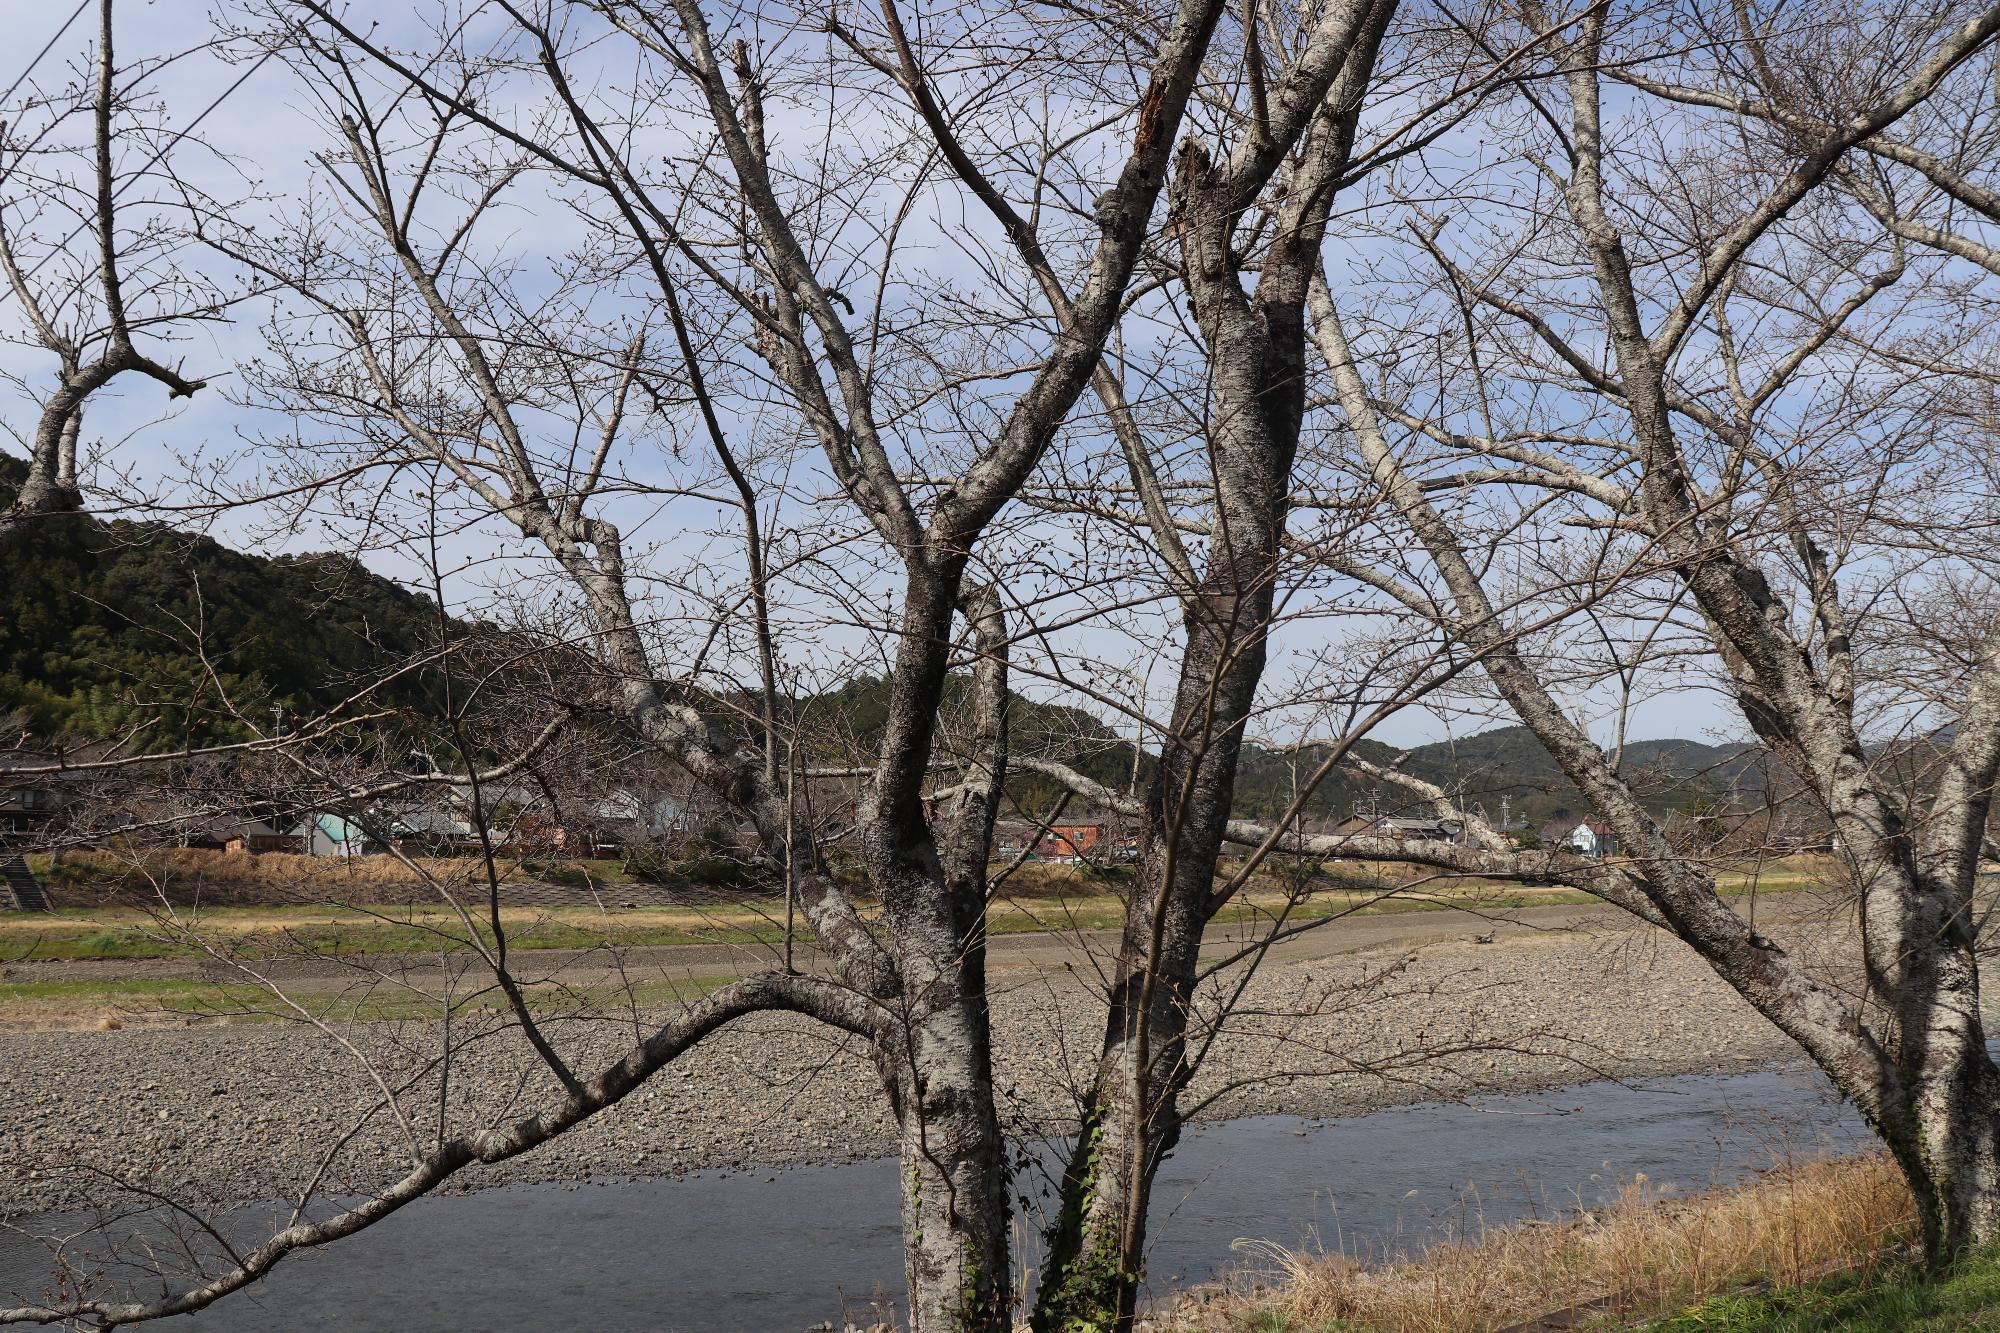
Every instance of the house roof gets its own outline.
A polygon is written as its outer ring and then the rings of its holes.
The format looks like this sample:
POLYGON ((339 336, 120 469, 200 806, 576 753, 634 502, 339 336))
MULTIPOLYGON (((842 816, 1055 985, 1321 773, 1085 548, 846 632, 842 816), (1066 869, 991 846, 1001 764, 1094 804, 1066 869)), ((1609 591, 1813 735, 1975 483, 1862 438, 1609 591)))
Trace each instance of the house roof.
POLYGON ((339 815, 329 812, 316 812, 304 820, 292 830, 295 836, 306 836, 315 831, 338 843, 359 842, 367 840, 370 835, 357 824, 339 815))
MULTIPOLYGON (((533 806, 543 803, 543 792, 533 784, 518 782, 480 783, 478 794, 481 804, 490 811, 500 805, 533 806)), ((475 789, 468 783, 453 783, 448 788, 452 800, 463 808, 471 808, 475 789)))
POLYGON ((1333 828, 1337 834, 1353 835, 1374 832, 1392 836, 1415 837, 1454 837, 1464 829, 1463 821, 1439 816, 1389 816, 1356 814, 1342 819, 1333 828))
POLYGON ((1456 832, 1463 828, 1462 821, 1440 817, 1388 817, 1380 820, 1381 826, 1392 831, 1409 832, 1435 831, 1440 832, 1456 832))
POLYGON ((401 808, 391 812, 388 821, 396 833, 433 834, 451 836, 472 836, 477 834, 468 812, 462 813, 450 807, 438 805, 419 805, 401 808))
POLYGON ((0 781, 7 781, 10 786, 52 787, 60 784, 86 782, 102 775, 98 770, 84 769, 56 770, 8 780, 8 775, 16 769, 46 768, 67 763, 83 764, 117 757, 118 748, 110 742, 93 741, 65 751, 46 753, 18 748, 0 750, 0 781))
POLYGON ((262 820, 251 816, 223 814, 199 819, 188 825, 188 832, 195 836, 205 836, 216 841, 226 841, 236 838, 281 837, 276 828, 262 820))

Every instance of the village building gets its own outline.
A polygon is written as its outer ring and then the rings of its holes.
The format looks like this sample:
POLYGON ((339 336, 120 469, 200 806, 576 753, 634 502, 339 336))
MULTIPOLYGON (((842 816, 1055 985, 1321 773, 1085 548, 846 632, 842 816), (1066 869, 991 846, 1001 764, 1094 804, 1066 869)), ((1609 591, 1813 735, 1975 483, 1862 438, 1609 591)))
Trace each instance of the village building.
POLYGON ((112 756, 115 748, 105 743, 94 743, 60 754, 43 754, 21 749, 0 755, 0 844, 29 847, 45 839, 49 827, 88 794, 89 771, 63 771, 22 775, 17 770, 46 768, 60 762, 80 763, 112 756))
POLYGON ((1465 839, 1465 821, 1438 816, 1385 816, 1368 813, 1357 813, 1341 820, 1330 830, 1335 836, 1353 838, 1361 837, 1384 838, 1399 842, 1424 841, 1461 845, 1465 839))
POLYGON ((194 821, 180 830, 179 839, 186 847, 214 850, 235 854, 296 853, 305 850, 305 837, 284 833, 259 818, 242 815, 218 815, 194 821))
POLYGON ((1603 821, 1595 818, 1560 818, 1546 822, 1539 833, 1543 844, 1552 849, 1566 849, 1588 856, 1601 858, 1614 854, 1618 848, 1614 832, 1603 821))
POLYGON ((1105 825, 1100 822, 1063 822, 1049 825, 1045 830, 1039 831, 1032 854, 1040 858, 1059 861, 1072 861, 1089 858, 1098 852, 1105 840, 1105 825))
POLYGON ((387 847, 354 820, 329 812, 318 812, 310 815, 294 828, 293 833, 301 842, 301 849, 308 855, 334 857, 356 857, 383 853, 387 847))
POLYGON ((1094 811, 1045 825, 1017 818, 996 821, 992 847, 994 857, 1011 860, 1018 857, 1064 863, 1087 861, 1101 863, 1129 863, 1137 859, 1138 841, 1129 821, 1094 811))

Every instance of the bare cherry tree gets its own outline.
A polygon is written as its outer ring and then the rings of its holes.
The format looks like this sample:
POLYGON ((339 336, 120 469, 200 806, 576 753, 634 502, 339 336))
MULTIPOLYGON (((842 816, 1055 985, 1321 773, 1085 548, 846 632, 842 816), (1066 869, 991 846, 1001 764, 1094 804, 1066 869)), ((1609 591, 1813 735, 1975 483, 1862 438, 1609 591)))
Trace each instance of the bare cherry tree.
POLYGON ((174 176, 173 148, 186 131, 159 122, 145 102, 147 86, 165 60, 121 61, 116 53, 113 0, 101 0, 89 70, 60 88, 26 70, 21 104, 6 110, 0 146, 0 257, 19 330, 13 340, 54 361, 52 382, 9 375, 35 416, 31 427, 16 433, 28 449, 28 472, 0 514, 0 543, 6 543, 37 516, 75 511, 84 501, 77 465, 86 404, 121 375, 140 375, 164 386, 170 399, 190 396, 206 382, 186 375, 164 346, 194 323, 219 315, 227 300, 186 263, 185 233, 173 217, 191 188, 174 176))
MULTIPOLYGON (((1143 842, 1034 1320, 1045 1329, 1131 1325, 1153 1172, 1182 1129, 1190 1081, 1214 1029, 1198 1011, 1204 931, 1270 856, 1377 855, 1464 875, 1547 877, 1586 888, 1685 938, 1864 1102, 1913 1171, 1940 1253, 1984 1232, 1993 1155, 1964 1106, 1988 1091, 1964 921, 1978 839, 1912 851, 1907 806, 1866 765, 1850 632, 1812 506, 1761 419, 1897 280, 1756 288, 1749 275, 1775 255, 1861 262, 1804 224, 1844 162, 1956 78, 2000 26, 1999 10, 1885 53, 1877 84, 1803 140, 1737 160, 1693 131, 1632 171, 1607 148, 1600 90, 1619 29, 1604 5, 1427 10, 1402 33, 1394 0, 1350 0, 1289 13, 1187 0, 1171 16, 976 6, 938 14, 539 2, 394 40, 332 5, 272 3, 266 40, 328 114, 315 192, 273 229, 203 209, 202 238, 282 294, 259 392, 302 425, 269 459, 286 496, 362 533, 394 528, 437 571, 460 542, 508 571, 542 653, 590 686, 518 735, 459 739, 435 772, 305 772, 309 798, 357 803, 403 785, 511 782, 588 708, 648 763, 748 822, 815 946, 641 1024, 614 1053, 528 1005, 509 956, 493 845, 479 881, 432 885, 456 906, 536 1072, 536 1109, 411 1139, 407 1171, 357 1204, 288 1225, 164 1301, 90 1299, 0 1312, 0 1321, 136 1322, 196 1309, 254 1282, 288 1254, 360 1231, 471 1166, 524 1154, 600 1112, 725 1027, 754 1014, 796 1014, 867 1050, 897 1130, 912 1327, 998 1329, 1012 1319, 1009 1183, 985 964, 993 822, 1009 769, 1009 684, 1035 622, 1010 552, 1064 513, 1134 536, 1181 624, 1175 688, 1143 800, 1045 762, 1035 770, 1138 820, 1143 842), (1871 916, 1871 995, 1891 997, 1894 1022, 1814 977, 1735 916, 1558 699, 1558 687, 1637 671, 1630 657, 1586 669, 1542 650, 1585 606, 1704 639, 1749 722, 1828 803, 1871 916), (1453 794, 1354 757, 1353 741, 1424 689, 1478 667, 1636 851, 1623 863, 1517 850, 1477 820, 1465 845, 1303 835, 1297 824, 1314 784, 1344 763, 1449 811, 1453 794), (1365 697, 1279 819, 1232 818, 1239 760, 1285 611, 1333 586, 1359 610, 1406 615, 1401 677, 1365 697), (781 693, 802 674, 779 619, 854 633, 887 679, 879 751, 840 775, 814 771, 781 693), (1511 145, 1497 185, 1528 234, 1454 233, 1386 169, 1473 117, 1511 145), (1335 209, 1384 179, 1359 242, 1401 245, 1430 285, 1394 318, 1345 267, 1335 209), (1172 453, 1105 349, 1144 320, 1188 393, 1172 453), (729 515, 747 578, 718 578, 699 552, 634 535, 684 502, 729 515), (1112 495, 1032 483, 1054 458, 1099 455, 1123 474, 1112 495), (1606 180, 1627 169, 1652 243, 1635 265, 1606 180), (510 208, 568 220, 564 241, 532 255, 507 230, 510 208), (1744 355, 1730 320, 1754 305, 1790 343, 1770 357, 1744 355), (855 781, 850 828, 814 816, 813 781, 855 781), (1736 188, 1681 199, 1689 158, 1736 188), (1542 580, 1529 553, 1553 532, 1569 541, 1542 580), (1727 369, 1720 390, 1689 370, 1694 347, 1727 369), (857 845, 858 877, 835 873, 835 836, 857 845), (1333 514, 1332 529, 1293 530, 1299 513, 1333 514), (957 671, 971 703, 946 709, 957 671)), ((1997 747, 1975 711, 1955 734, 1930 811, 1983 830, 1997 747)), ((1075 602, 1115 601, 1144 580, 1134 575, 1072 582, 1075 602)), ((1906 412, 1910 382, 1847 421, 1906 412)), ((375 1115, 398 1116, 406 1090, 383 1075, 375 1115)))
POLYGON ((1035 1317, 1037 1328, 1120 1327, 1131 1321, 1139 1283, 1152 1175, 1180 1136, 1179 1096, 1192 1072, 1186 1042, 1206 924, 1229 899, 1229 884, 1217 885, 1217 860, 1232 811, 1237 760, 1262 676, 1282 570, 1292 477, 1306 401, 1304 298, 1336 196, 1352 170, 1356 140, 1395 3, 1341 5, 1337 43, 1308 31, 1291 69, 1323 64, 1333 74, 1303 98, 1289 78, 1264 87, 1267 39, 1275 66, 1285 68, 1286 33, 1253 27, 1245 34, 1250 132, 1182 148, 1171 193, 1172 271, 1193 309, 1212 398, 1203 487, 1210 499, 1206 569, 1198 568, 1163 491, 1153 451, 1109 385, 1101 389, 1120 435, 1132 482, 1181 606, 1185 640, 1171 712, 1141 817, 1139 873, 1128 897, 1102 1052, 1084 1101, 1035 1317), (1295 138, 1298 146, 1278 173, 1270 146, 1295 138))
MULTIPOLYGON (((1907 227, 1885 238, 1828 190, 1896 126, 1922 127, 1926 98, 1962 95, 1972 57, 1990 49, 2000 10, 1875 14, 1896 41, 1843 47, 1846 77, 1778 143, 1748 147, 1726 127, 1607 99, 1607 67, 1645 87, 1645 58, 1664 31, 1698 46, 1708 14, 1680 22, 1645 7, 1520 5, 1511 21, 1467 28, 1487 44, 1546 34, 1552 83, 1512 102, 1506 125, 1535 171, 1497 186, 1518 223, 1457 227, 1464 213, 1419 215, 1409 263, 1436 281, 1436 323, 1376 317, 1327 277, 1311 295, 1312 328, 1366 472, 1422 549, 1406 575, 1376 585, 1480 652, 1485 679, 1614 830, 1624 851, 1592 890, 1676 935, 1812 1056, 1885 1138, 1918 1198, 1927 1252, 1937 1260, 1992 1238, 2000 1224, 1995 1078, 1980 1015, 1974 890, 2000 749, 2000 670, 1989 628, 1927 667, 1938 758, 1927 792, 1899 790, 1869 754, 1908 686, 1872 678, 1863 657, 1892 618, 1877 609, 1918 603, 1945 549, 1972 604, 1990 607, 1990 554, 1978 538, 1953 537, 1952 495, 1986 492, 1984 424, 1939 413, 1940 379, 1892 360, 1937 328, 1928 290, 1904 250, 1907 227), (1631 776, 1577 719, 1590 682, 1619 670, 1616 652, 1577 666, 1582 636, 1522 638, 1530 621, 1603 599, 1636 644, 1649 621, 1670 626, 1651 646, 1697 645, 1717 690, 1774 756, 1806 783, 1835 836, 1856 907, 1862 985, 1818 973, 1750 925, 1716 894, 1713 876, 1641 806, 1631 776)), ((1832 69, 1789 63, 1771 46, 1766 77, 1803 85, 1832 69)), ((1786 6, 1787 25, 1810 31, 1821 15, 1786 6)), ((1484 863, 1499 873, 1523 855, 1496 850, 1484 863)))
MULTIPOLYGON (((595 1073, 578 1071, 524 1010, 521 1027, 560 1089, 554 1107, 508 1128, 462 1135, 424 1153, 402 1181, 336 1218, 279 1233, 214 1282, 153 1307, 80 1306, 76 1313, 119 1322, 195 1308, 254 1279, 289 1251, 362 1228, 466 1166, 522 1153, 615 1101, 710 1032, 744 1014, 781 1009, 809 1015, 868 1043, 904 1137, 906 1246, 913 1327, 1003 1327, 1007 1318, 1007 1175, 992 1090, 982 951, 987 830, 1000 777, 1005 664, 995 599, 966 575, 974 544, 1032 468, 1091 376, 1148 231, 1187 101, 1215 29, 1221 6, 1189 3, 1132 69, 1136 82, 1077 80, 1072 89, 1091 103, 1076 169, 1107 174, 1093 214, 1066 220, 1063 240, 1082 276, 1045 292, 1033 335, 1040 364, 993 409, 990 436, 928 500, 904 486, 888 431, 919 423, 891 419, 871 350, 845 320, 856 304, 838 275, 851 234, 834 225, 814 234, 813 178, 798 179, 769 117, 770 79, 745 45, 723 50, 701 8, 550 6, 516 13, 511 47, 483 66, 447 45, 444 59, 406 62, 330 11, 302 5, 289 39, 336 111, 340 138, 327 172, 343 199, 330 232, 315 217, 274 247, 213 223, 214 240, 309 304, 330 356, 290 380, 302 403, 336 421, 367 423, 368 462, 393 470, 417 467, 541 548, 575 590, 625 723, 754 823, 767 854, 786 866, 830 974, 770 970, 715 991, 595 1073), (572 190, 595 218, 611 213, 624 264, 665 304, 682 355, 678 366, 637 365, 657 388, 694 398, 704 431, 727 428, 704 395, 679 299, 689 272, 728 302, 845 496, 892 554, 898 580, 888 726, 859 824, 862 858, 882 915, 867 920, 801 827, 768 758, 719 730, 662 669, 630 580, 624 536, 602 502, 615 477, 544 431, 588 377, 521 347, 548 347, 549 309, 526 309, 466 257, 469 236, 518 177, 572 190), (958 616, 982 644, 980 733, 991 755, 931 821, 922 798, 958 616), (677 154, 693 171, 686 181, 656 178, 642 147, 607 125, 664 124, 690 104, 712 129, 677 154), (632 106, 605 108, 572 63, 608 35, 622 38, 645 75, 632 106), (528 131, 488 111, 482 74, 501 80, 524 68, 538 78, 543 118, 528 131), (488 166, 454 173, 440 156, 462 130, 479 136, 488 166), (681 219, 702 204, 733 233, 718 246, 681 219), (431 123, 410 147, 409 91, 431 123), (426 205, 465 186, 456 220, 426 205)), ((596 396, 587 421, 614 450, 620 416, 596 396)), ((1075 142, 1055 145, 1046 167, 1058 167, 1075 142)), ((1050 34, 1076 44, 1090 25, 1050 34)))

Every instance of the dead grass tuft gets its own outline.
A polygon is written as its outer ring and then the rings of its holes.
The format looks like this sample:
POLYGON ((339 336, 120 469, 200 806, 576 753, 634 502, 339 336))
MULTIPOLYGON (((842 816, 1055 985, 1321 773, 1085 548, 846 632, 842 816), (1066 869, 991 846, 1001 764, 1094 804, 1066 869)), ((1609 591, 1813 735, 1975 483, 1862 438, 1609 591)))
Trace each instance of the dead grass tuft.
POLYGON ((1559 1223, 1532 1223, 1492 1229, 1473 1239, 1440 1243, 1411 1260, 1371 1266, 1341 1254, 1307 1253, 1263 1243, 1243 1246, 1262 1257, 1264 1271, 1187 1296, 1156 1326, 1179 1333, 1257 1330, 1309 1333, 1330 1329, 1391 1333, 1491 1333, 1550 1315, 1645 1317, 1667 1313, 1757 1278, 1789 1287, 1837 1269, 1874 1267, 1901 1245, 1914 1218, 1906 1185, 1887 1155, 1874 1154, 1778 1167, 1745 1186, 1676 1198, 1639 1177, 1609 1207, 1559 1223))

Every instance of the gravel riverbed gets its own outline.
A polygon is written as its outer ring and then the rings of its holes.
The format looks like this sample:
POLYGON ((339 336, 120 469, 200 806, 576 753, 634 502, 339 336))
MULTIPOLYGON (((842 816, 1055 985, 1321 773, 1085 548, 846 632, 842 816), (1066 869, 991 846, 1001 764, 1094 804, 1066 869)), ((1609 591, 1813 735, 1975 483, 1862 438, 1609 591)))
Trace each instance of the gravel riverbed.
MULTIPOLYGON (((489 1017, 479 1021, 350 1024, 330 1035, 296 1022, 0 1035, 0 1216, 73 1209, 116 1178, 185 1202, 214 1203, 292 1196, 316 1178, 327 1191, 368 1190, 406 1171, 413 1146, 550 1106, 557 1086, 517 1032, 489 1017), (384 1110, 380 1083, 396 1091, 398 1115, 384 1110)), ((1435 942, 1413 949, 1376 949, 1269 968, 1251 983, 1237 1018, 1215 1043, 1190 1096, 1204 1119, 1279 1112, 1327 1118, 1404 1102, 1622 1077, 1758 1068, 1796 1057, 1796 1051, 1681 945, 1653 933, 1622 930, 1435 942)), ((725 1028, 612 1108, 538 1150, 495 1166, 473 1166, 452 1180, 455 1190, 519 1181, 672 1175, 697 1169, 820 1163, 893 1152, 891 1128, 870 1062, 852 1041, 791 1018, 759 1017, 725 1028)), ((1097 1045, 1104 1013, 1088 967, 1010 969, 994 974, 997 1078, 1008 1123, 1027 1135, 1062 1133, 1097 1045)), ((633 1014, 555 1021, 549 1028, 574 1069, 589 1075, 633 1041, 633 1014)), ((1220 1001, 1220 985, 1203 992, 1204 1014, 1220 1001)))

